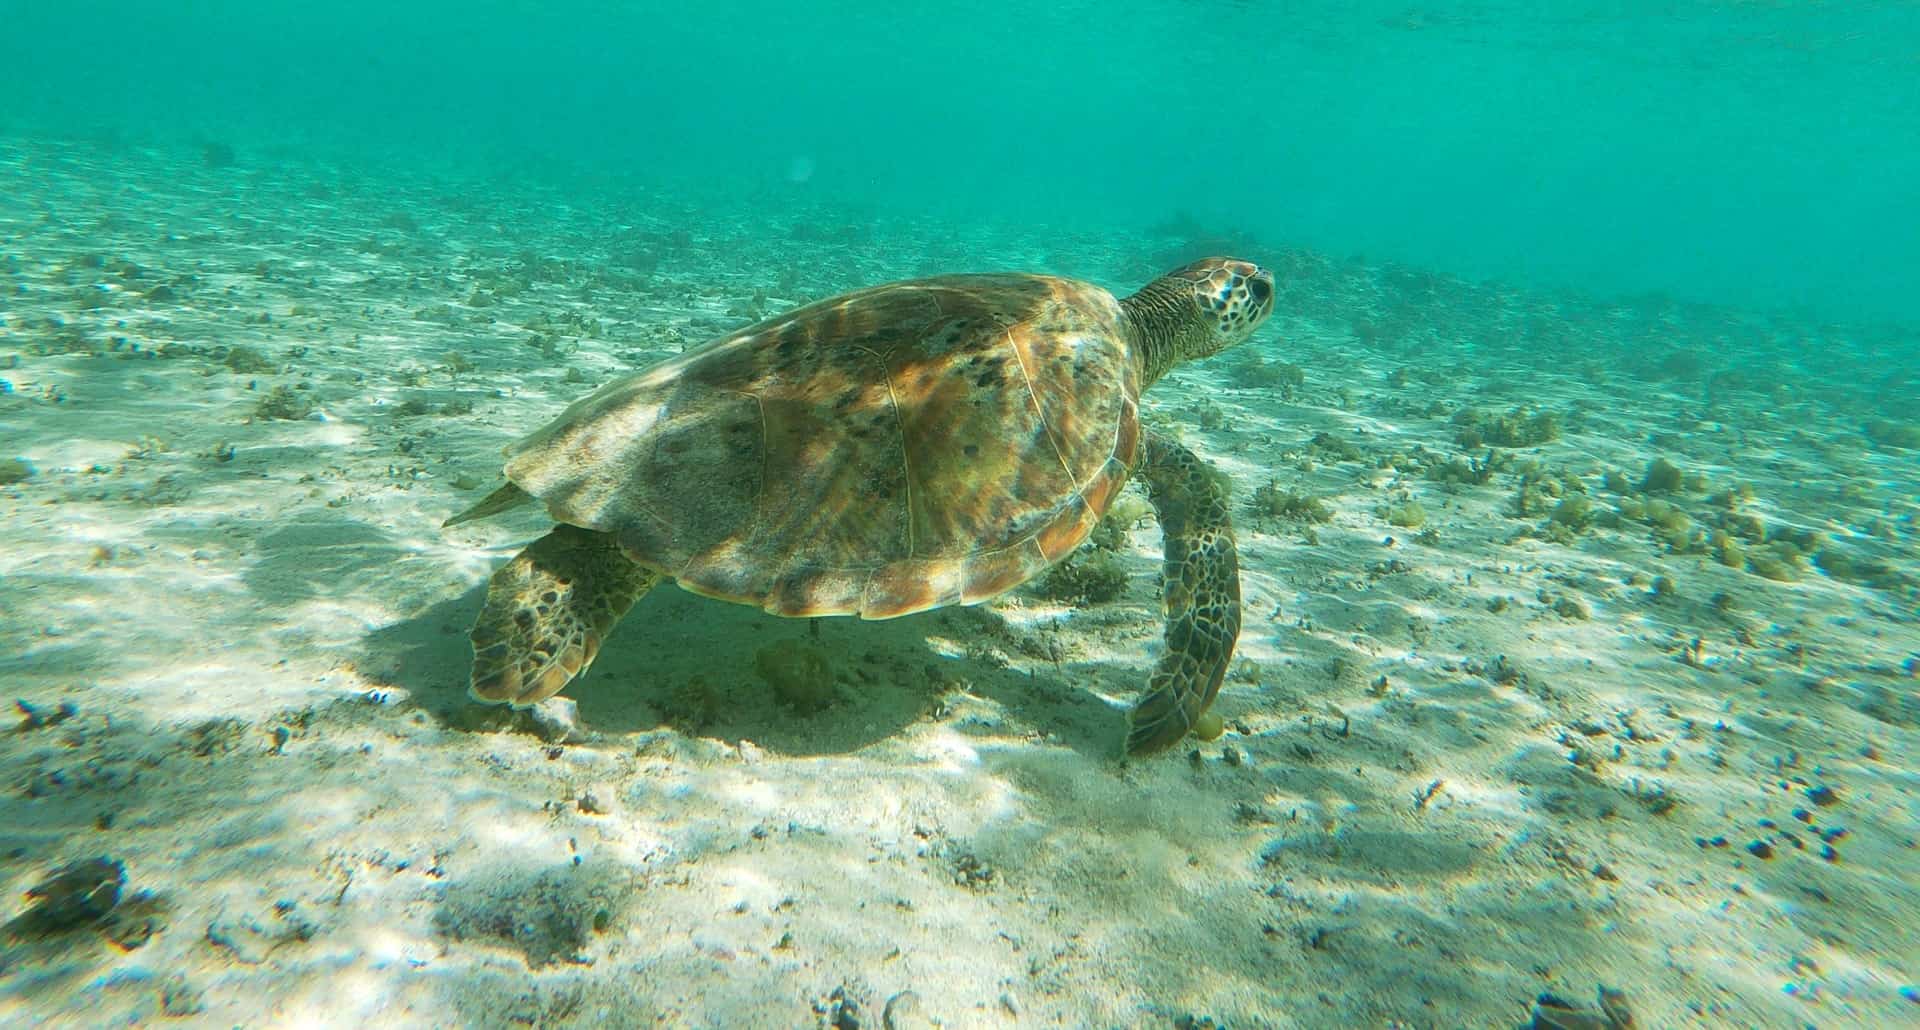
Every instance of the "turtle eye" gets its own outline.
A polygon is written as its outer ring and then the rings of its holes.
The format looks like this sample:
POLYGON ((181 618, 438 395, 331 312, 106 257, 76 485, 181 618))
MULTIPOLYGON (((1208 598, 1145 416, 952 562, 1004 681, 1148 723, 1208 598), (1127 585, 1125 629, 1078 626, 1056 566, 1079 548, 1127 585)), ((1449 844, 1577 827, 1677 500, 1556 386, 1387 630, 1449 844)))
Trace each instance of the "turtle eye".
POLYGON ((1263 303, 1269 300, 1272 295, 1272 287, 1269 281, 1263 278, 1254 278, 1249 285, 1249 291, 1256 302, 1263 303))

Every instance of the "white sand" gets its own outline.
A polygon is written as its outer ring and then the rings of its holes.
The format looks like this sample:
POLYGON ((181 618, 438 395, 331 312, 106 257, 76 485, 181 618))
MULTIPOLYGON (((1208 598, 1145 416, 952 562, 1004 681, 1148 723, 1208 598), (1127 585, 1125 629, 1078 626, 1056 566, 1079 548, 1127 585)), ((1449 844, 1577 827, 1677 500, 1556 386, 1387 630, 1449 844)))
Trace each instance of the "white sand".
POLYGON ((887 999, 912 990, 921 1016, 943 1026, 1514 1026, 1543 990, 1587 1006, 1601 984, 1622 990, 1641 1025, 1887 1026, 1920 1018, 1897 989, 1920 982, 1920 805, 1915 452, 1867 445, 1860 424, 1910 391, 1857 332, 1648 300, 1615 307, 1295 254, 1244 254, 1280 265, 1286 309, 1250 348, 1306 370, 1297 395, 1241 383, 1236 356, 1179 371, 1150 395, 1152 409, 1233 475, 1242 502, 1264 483, 1325 498, 1333 521, 1317 526, 1239 514, 1247 609, 1240 664, 1219 703, 1230 733, 1152 761, 1118 762, 1123 713, 1158 644, 1156 528, 1146 519, 1123 554, 1135 578, 1120 600, 1077 610, 1025 590, 990 606, 878 623, 785 621, 663 588, 642 602, 581 684, 575 731, 466 701, 466 636, 486 575, 543 528, 533 514, 439 530, 496 481, 498 448, 597 383, 747 320, 756 289, 768 311, 872 282, 937 270, 1047 269, 1133 289, 1177 241, 866 221, 832 210, 721 210, 692 198, 330 167, 254 154, 215 170, 189 150, 0 142, 0 453, 36 470, 0 492, 0 678, 8 699, 78 711, 60 724, 0 735, 8 904, 61 863, 106 854, 163 910, 158 931, 130 951, 92 930, 9 944, 0 965, 0 1023, 244 1025, 879 1025, 887 999), (1878 570, 1840 578, 1806 563, 1785 583, 1661 544, 1601 482, 1611 468, 1637 483, 1656 454, 1707 480, 1668 499, 1705 527, 1714 490, 1750 483, 1747 511, 1878 570), (1550 543, 1546 508, 1515 518, 1516 467, 1481 485, 1447 485, 1422 470, 1461 453, 1449 416, 1464 402, 1501 414, 1524 401, 1563 417, 1559 439, 1500 453, 1580 477, 1600 524, 1550 543), (756 650, 793 637, 833 655, 840 699, 818 715, 785 711, 753 670, 756 650), (253 417, 276 386, 315 405, 297 421, 253 417), (1423 506, 1430 543, 1381 516, 1411 499, 1423 506), (244 343, 277 371, 235 372, 226 349, 244 343), (1325 431, 1360 448, 1355 462, 1309 443, 1325 431), (1832 862, 1795 810, 1836 836, 1832 862))

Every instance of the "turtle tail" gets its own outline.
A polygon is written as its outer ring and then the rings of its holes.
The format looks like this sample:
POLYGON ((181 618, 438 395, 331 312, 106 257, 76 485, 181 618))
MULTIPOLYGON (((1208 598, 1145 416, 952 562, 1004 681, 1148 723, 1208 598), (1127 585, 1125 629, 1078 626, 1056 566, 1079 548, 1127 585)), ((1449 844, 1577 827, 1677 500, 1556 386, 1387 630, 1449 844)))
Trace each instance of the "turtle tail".
POLYGON ((474 652, 470 694, 483 702, 530 706, 557 693, 587 669, 618 620, 660 579, 659 575, 627 557, 613 535, 562 524, 524 550, 490 578, 486 600, 470 634, 474 652))
POLYGON ((531 501, 531 496, 512 482, 507 482, 473 506, 443 522, 443 528, 487 517, 514 508, 531 501))

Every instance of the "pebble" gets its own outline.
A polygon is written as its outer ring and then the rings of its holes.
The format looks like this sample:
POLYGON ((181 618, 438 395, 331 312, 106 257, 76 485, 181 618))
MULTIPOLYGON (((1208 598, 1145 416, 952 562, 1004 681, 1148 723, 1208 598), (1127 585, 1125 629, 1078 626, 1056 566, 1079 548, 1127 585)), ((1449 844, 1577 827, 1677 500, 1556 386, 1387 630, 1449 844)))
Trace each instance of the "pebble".
POLYGON ((232 920, 222 917, 209 924, 205 935, 207 942, 228 952, 234 960, 246 965, 256 965, 263 961, 274 942, 258 922, 250 918, 232 920))
POLYGON ((120 902, 126 878, 123 862, 102 856, 68 863, 26 891, 30 904, 26 912, 11 924, 13 935, 54 934, 96 924, 107 917, 120 902))
POLYGON ((928 1030, 936 1025, 925 1013, 920 997, 909 989, 893 995, 887 1002, 883 1011, 882 1020, 885 1030, 928 1030))
POLYGON ((15 700, 15 706, 24 718, 19 727, 22 731, 54 726, 78 714, 77 706, 72 701, 63 701, 51 710, 30 703, 23 699, 15 700))
POLYGON ((198 1014, 203 1010, 201 991, 196 988, 181 974, 174 974, 164 982, 161 990, 162 998, 162 1010, 167 1016, 177 1018, 198 1014))
POLYGON ((581 812, 592 815, 605 815, 612 811, 611 792, 603 786, 593 786, 583 790, 576 800, 576 805, 581 812))
POLYGON ((529 716, 544 739, 552 743, 572 743, 581 740, 584 736, 578 721, 577 703, 570 698, 555 696, 539 702, 529 710, 529 716))

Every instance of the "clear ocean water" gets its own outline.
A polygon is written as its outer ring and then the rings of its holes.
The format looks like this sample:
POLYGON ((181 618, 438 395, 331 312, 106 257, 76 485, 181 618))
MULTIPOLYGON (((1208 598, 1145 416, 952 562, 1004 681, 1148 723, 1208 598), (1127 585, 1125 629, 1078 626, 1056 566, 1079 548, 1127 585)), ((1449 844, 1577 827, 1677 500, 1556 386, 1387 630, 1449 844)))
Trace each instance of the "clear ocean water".
POLYGON ((561 168, 643 182, 694 182, 721 191, 786 189, 890 210, 1129 232, 1183 212, 1333 253, 1366 255, 1459 274, 1815 311, 1827 319, 1912 319, 1920 271, 1920 103, 1920 12, 1911 3, 1623 2, 1566 4, 1164 0, 1036 4, 667 3, 31 3, 2 4, 10 85, 1 117, 9 129, 207 140, 502 169, 561 168))
POLYGON ((878 2, 0 0, 0 705, 0 1026, 905 1027, 1894 1027, 1920 1023, 1920 2, 1209 0, 878 2), (979 271, 1040 274, 927 282, 837 298, 892 281, 979 271))

